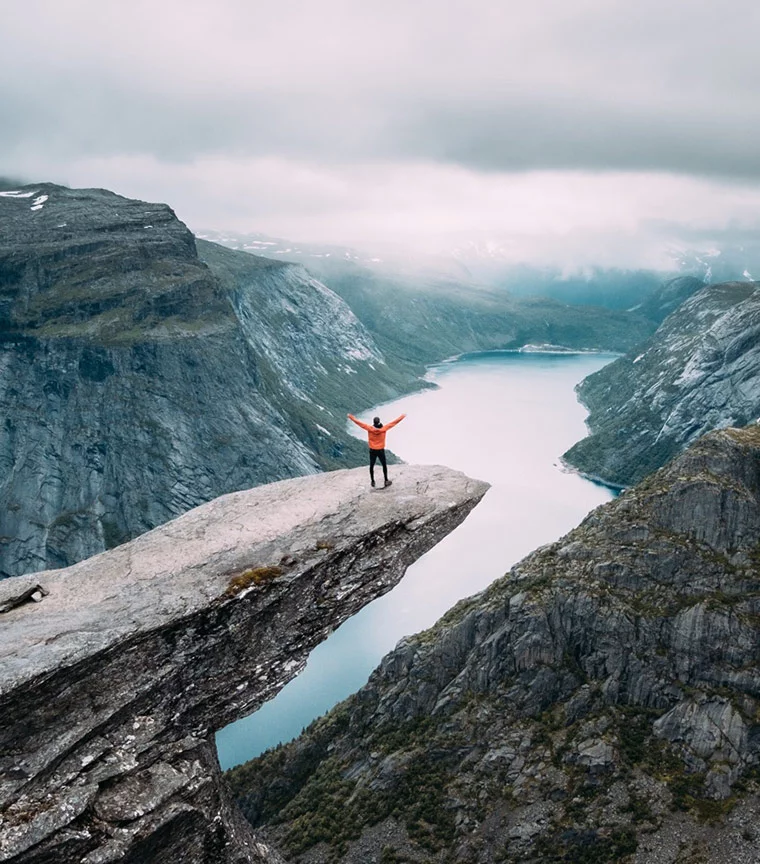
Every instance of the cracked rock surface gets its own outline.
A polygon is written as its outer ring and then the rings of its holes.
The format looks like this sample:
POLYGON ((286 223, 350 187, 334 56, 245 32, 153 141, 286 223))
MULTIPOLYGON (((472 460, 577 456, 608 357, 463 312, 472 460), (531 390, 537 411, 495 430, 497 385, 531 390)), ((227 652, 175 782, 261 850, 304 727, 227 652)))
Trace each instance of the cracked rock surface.
POLYGON ((214 731, 255 710, 304 667, 309 651, 341 622, 397 583, 408 565, 459 524, 485 493, 488 485, 442 467, 397 466, 392 487, 371 493, 364 468, 293 479, 220 497, 120 547, 62 570, 40 572, 0 582, 0 601, 38 583, 49 593, 39 602, 17 606, 0 617, 0 860, 27 864, 125 862, 278 862, 280 856, 252 833, 232 802, 220 773, 213 742, 214 731))

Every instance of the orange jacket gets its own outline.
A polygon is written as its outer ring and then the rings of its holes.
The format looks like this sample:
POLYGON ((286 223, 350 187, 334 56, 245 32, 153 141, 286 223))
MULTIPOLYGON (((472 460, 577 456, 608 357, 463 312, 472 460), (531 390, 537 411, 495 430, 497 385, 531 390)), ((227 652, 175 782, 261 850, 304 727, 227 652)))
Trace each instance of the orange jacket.
POLYGON ((376 427, 365 423, 359 420, 351 414, 348 414, 348 418, 363 429, 368 432, 369 448, 377 450, 385 448, 386 432, 404 419, 407 414, 403 414, 394 420, 380 427, 376 427))

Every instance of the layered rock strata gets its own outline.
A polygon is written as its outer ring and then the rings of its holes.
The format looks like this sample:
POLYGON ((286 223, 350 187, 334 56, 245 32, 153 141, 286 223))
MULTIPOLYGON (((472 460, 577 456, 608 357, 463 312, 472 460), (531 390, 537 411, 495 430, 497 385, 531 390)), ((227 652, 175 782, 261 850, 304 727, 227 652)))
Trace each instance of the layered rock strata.
POLYGON ((533 553, 481 594, 460 603, 429 631, 401 642, 383 661, 362 690, 313 725, 299 739, 230 772, 230 783, 250 822, 295 861, 304 862, 575 862, 629 861, 644 864, 702 861, 750 864, 760 860, 758 776, 760 748, 760 427, 710 433, 649 479, 593 512, 564 538, 533 553))
POLYGON ((588 425, 591 435, 574 445, 564 456, 567 462, 588 474, 620 486, 632 484, 660 466, 705 432, 718 428, 744 425, 760 418, 760 286, 750 281, 707 286, 682 303, 662 324, 648 342, 583 381, 578 389, 580 398, 589 409, 588 425))
POLYGON ((267 701, 304 666, 309 650, 365 603, 389 590, 414 560, 459 524, 487 490, 487 485, 445 468, 402 466, 395 471, 393 488, 370 493, 364 468, 299 478, 224 496, 122 546, 68 568, 9 579, 0 584, 0 603, 39 584, 47 593, 39 601, 16 606, 0 616, 0 860, 22 864, 86 864, 191 861, 195 864, 281 860, 276 853, 255 837, 231 801, 221 776, 212 739, 215 731, 267 701))

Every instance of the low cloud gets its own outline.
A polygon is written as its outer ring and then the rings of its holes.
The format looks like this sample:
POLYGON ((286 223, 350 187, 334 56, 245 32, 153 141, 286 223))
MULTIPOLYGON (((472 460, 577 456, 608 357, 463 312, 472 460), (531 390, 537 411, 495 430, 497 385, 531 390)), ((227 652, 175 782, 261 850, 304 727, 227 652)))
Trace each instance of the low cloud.
POLYGON ((267 5, 231 0, 212 5, 199 0, 117 3, 28 0, 4 16, 0 103, 0 155, 5 173, 115 189, 153 199, 167 198, 194 226, 243 228, 341 241, 352 235, 425 237, 471 231, 568 236, 612 225, 621 237, 657 220, 682 225, 754 224, 760 180, 760 102, 760 65, 756 48, 760 11, 752 0, 690 0, 638 0, 538 0, 530 4, 499 4, 486 0, 392 0, 371 6, 348 0, 289 0, 267 5))
POLYGON ((131 197, 167 201, 193 230, 224 229, 245 233, 260 232, 302 241, 347 243, 374 249, 387 244, 436 252, 449 250, 468 240, 497 240, 512 259, 555 264, 666 267, 673 244, 705 246, 719 238, 747 236, 760 228, 760 186, 729 184, 702 178, 646 172, 558 172, 484 173, 440 163, 380 163, 327 166, 280 159, 215 158, 168 164, 150 156, 86 160, 59 166, 72 186, 104 185, 131 197))

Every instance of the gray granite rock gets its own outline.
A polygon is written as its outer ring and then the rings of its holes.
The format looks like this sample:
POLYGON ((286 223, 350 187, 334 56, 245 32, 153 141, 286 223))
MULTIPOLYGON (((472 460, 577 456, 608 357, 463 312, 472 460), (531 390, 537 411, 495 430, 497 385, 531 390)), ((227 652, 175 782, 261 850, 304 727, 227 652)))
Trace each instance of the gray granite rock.
POLYGON ((310 649, 365 603, 389 590, 413 561, 462 521, 488 487, 444 467, 395 467, 393 486, 378 493, 370 492, 364 468, 298 478, 220 497, 122 546, 67 568, 4 580, 0 585, 0 601, 34 582, 49 592, 39 603, 29 602, 0 615, 0 860, 31 864, 81 862, 220 862, 279 861, 278 855, 253 835, 232 802, 221 777, 213 743, 213 732, 266 702, 303 667, 310 649))

